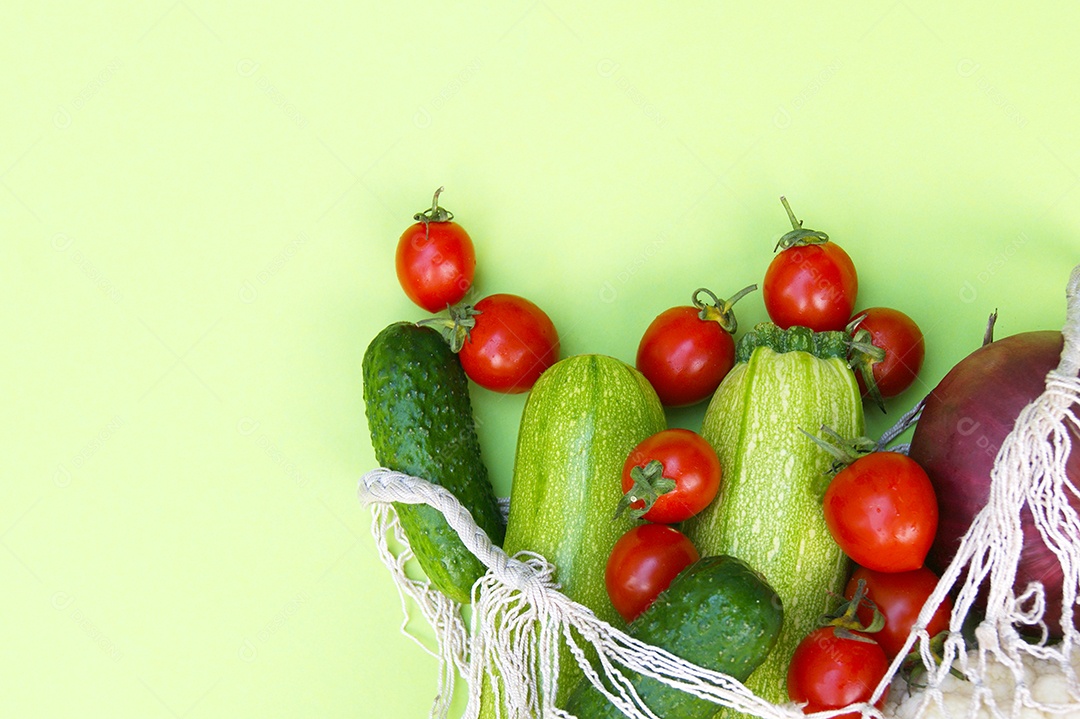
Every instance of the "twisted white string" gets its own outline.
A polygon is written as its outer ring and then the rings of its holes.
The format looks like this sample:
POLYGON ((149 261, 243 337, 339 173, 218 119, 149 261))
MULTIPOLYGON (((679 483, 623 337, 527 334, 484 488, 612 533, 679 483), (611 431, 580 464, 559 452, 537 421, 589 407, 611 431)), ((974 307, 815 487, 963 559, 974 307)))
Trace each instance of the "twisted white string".
MULTIPOLYGON (((993 470, 990 499, 960 543, 958 553, 924 607, 904 647, 877 688, 871 704, 895 683, 906 650, 918 646, 927 670, 926 687, 913 712, 920 717, 934 709, 949 717, 942 687, 955 685, 948 672, 954 665, 970 681, 967 717, 1020 718, 1025 708, 1066 716, 1080 715, 1080 692, 1072 652, 1079 636, 1072 621, 1080 578, 1080 519, 1067 500, 1080 490, 1069 481, 1064 467, 1072 447, 1069 426, 1080 436, 1080 421, 1074 408, 1080 401, 1080 265, 1073 272, 1068 289, 1068 314, 1061 365, 1047 377, 1046 391, 1022 411, 998 453, 993 470), (1041 534, 1059 560, 1065 575, 1061 643, 1051 646, 1027 643, 1014 625, 1040 623, 1046 600, 1040 584, 1016 593, 1013 588, 1022 542, 1020 512, 1027 505, 1041 534), (941 600, 960 582, 941 665, 932 656, 926 627, 941 600), (1066 679, 1069 696, 1042 702, 1033 695, 1031 658, 1054 663, 1066 679), (984 619, 976 631, 977 646, 969 649, 959 631, 987 577, 990 589, 984 619), (989 680, 992 665, 1005 666, 1012 678, 1007 708, 999 705, 1000 687, 989 680)), ((542 557, 528 552, 509 557, 491 541, 451 493, 422 479, 378 467, 360 479, 359 500, 374 509, 373 533, 381 555, 402 594, 403 610, 407 613, 405 596, 412 597, 434 629, 439 648, 434 654, 440 659, 439 691, 430 716, 446 718, 457 671, 467 678, 470 688, 465 719, 477 718, 480 692, 486 674, 509 719, 571 716, 554 706, 561 643, 565 643, 589 680, 630 719, 657 719, 638 697, 622 669, 639 672, 700 697, 763 719, 795 719, 804 715, 793 705, 776 705, 759 698, 731 676, 707 670, 618 631, 558 591, 554 567, 542 557), (440 510, 465 544, 489 569, 473 588, 472 624, 467 631, 460 607, 426 583, 406 577, 405 564, 412 555, 391 503, 426 503, 440 510), (583 643, 595 647, 599 672, 587 660, 583 643), (390 535, 405 549, 397 555, 387 549, 390 535)), ((884 715, 867 703, 815 715, 823 719, 856 709, 868 718, 884 715)), ((903 698, 892 693, 885 709, 896 709, 903 698)))
POLYGON ((467 630, 461 618, 460 606, 440 591, 433 588, 427 580, 416 580, 408 576, 406 566, 413 556, 408 540, 391 505, 375 502, 372 506, 373 517, 372 530, 380 559, 390 572, 398 591, 402 610, 401 632, 413 640, 426 652, 439 660, 439 677, 438 688, 431 713, 432 718, 446 719, 449 714, 456 674, 467 670, 469 659, 469 640, 467 630), (408 630, 410 612, 408 598, 414 602, 435 633, 437 647, 433 650, 408 630), (390 539, 402 548, 396 555, 390 548, 390 539))
MULTIPOLYGON (((452 651, 443 651, 441 657, 454 656, 454 664, 468 680, 470 692, 465 718, 474 719, 479 711, 479 693, 484 674, 500 677, 492 686, 501 689, 501 703, 512 719, 543 716, 570 717, 554 705, 560 644, 565 642, 581 668, 596 686, 631 719, 658 719, 645 706, 623 674, 626 669, 652 677, 700 697, 768 719, 795 719, 804 715, 794 706, 777 707, 759 698, 738 681, 725 674, 705 669, 658 648, 641 642, 597 618, 591 610, 559 593, 552 565, 541 556, 525 552, 510 557, 492 543, 451 493, 424 480, 380 467, 367 473, 360 482, 359 501, 378 508, 372 530, 400 588, 415 600, 430 620, 433 615, 443 631, 436 627, 437 640, 459 637, 465 625, 459 608, 427 584, 407 579, 403 584, 404 560, 385 549, 384 539, 395 525, 389 502, 426 503, 438 508, 465 544, 489 569, 473 588, 470 644, 466 647, 455 643, 452 651), (595 648, 606 685, 586 657, 585 644, 595 648)), ((444 671, 440 676, 439 698, 451 696, 454 677, 444 671)), ((442 703, 433 708, 432 716, 446 716, 442 703)), ((395 538, 408 546, 401 534, 395 538)))
POLYGON ((1080 423, 1075 410, 1080 400, 1080 265, 1073 270, 1067 289, 1067 319, 1063 329, 1064 345, 1059 366, 1048 375, 1043 393, 1022 410, 997 454, 991 474, 990 498, 962 539, 957 553, 922 610, 902 655, 918 642, 928 674, 928 684, 919 706, 920 715, 932 705, 944 712, 942 689, 954 664, 971 683, 970 717, 983 710, 993 717, 1020 717, 1026 707, 1044 712, 1074 716, 1080 714, 1080 692, 1072 652, 1078 636, 1072 620, 1080 577, 1080 520, 1068 501, 1079 490, 1068 479, 1066 465, 1072 446, 1069 428, 1080 437, 1080 423), (1060 643, 1050 646, 1027 642, 1016 630, 1018 624, 1046 626, 1042 619, 1047 599, 1041 584, 1034 583, 1017 594, 1014 586, 1023 540, 1020 515, 1025 506, 1031 511, 1039 533, 1060 562, 1064 574, 1061 623, 1064 635, 1060 643), (1039 701, 1033 696, 1031 683, 1036 679, 1025 656, 1056 664, 1066 681, 1069 696, 1056 701, 1039 701), (939 666, 930 655, 925 627, 941 602, 959 583, 942 660, 939 666), (976 630, 977 647, 967 647, 960 631, 983 586, 989 588, 984 618, 976 630), (1011 676, 1010 706, 1001 706, 988 679, 992 663, 1005 668, 1011 676))

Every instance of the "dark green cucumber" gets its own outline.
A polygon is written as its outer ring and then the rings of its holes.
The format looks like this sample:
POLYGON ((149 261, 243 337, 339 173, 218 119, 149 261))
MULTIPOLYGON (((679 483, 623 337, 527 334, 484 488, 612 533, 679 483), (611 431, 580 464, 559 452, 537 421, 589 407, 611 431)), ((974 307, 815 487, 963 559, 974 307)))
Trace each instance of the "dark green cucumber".
MULTIPOLYGON (((742 682, 764 661, 778 638, 783 620, 783 611, 780 598, 762 576, 740 560, 723 555, 702 558, 679 574, 665 591, 628 627, 628 634, 704 668, 724 673, 742 682)), ((665 719, 709 719, 719 710, 719 705, 669 686, 651 677, 632 672, 626 672, 638 695, 654 714, 665 719)), ((583 719, 614 719, 624 715, 584 677, 575 688, 566 707, 569 712, 583 719)))
MULTIPOLYGON (((501 545, 506 530, 481 454, 474 422, 467 379, 459 360, 437 330, 400 321, 387 327, 372 340, 363 358, 363 392, 368 423, 376 459, 381 466, 428 480, 449 490, 468 510, 493 543, 501 545)), ((486 567, 467 549, 439 511, 425 504, 394 503, 400 522, 419 564, 435 587, 457 602, 469 603, 474 582, 486 572, 486 567)))

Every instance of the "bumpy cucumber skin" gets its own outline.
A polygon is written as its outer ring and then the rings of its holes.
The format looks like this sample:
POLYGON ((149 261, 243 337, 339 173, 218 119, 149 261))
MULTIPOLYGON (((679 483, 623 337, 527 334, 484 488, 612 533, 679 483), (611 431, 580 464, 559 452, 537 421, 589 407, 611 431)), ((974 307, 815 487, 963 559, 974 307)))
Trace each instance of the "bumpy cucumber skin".
MULTIPOLYGON (((522 414, 515 459, 509 518, 504 548, 509 555, 525 550, 540 554, 556 566, 555 579, 569 598, 590 608, 601 619, 619 628, 626 625, 609 600, 604 581, 606 561, 617 539, 636 523, 628 515, 612 518, 621 495, 621 471, 626 458, 640 441, 666 427, 666 417, 655 391, 642 374, 621 360, 595 353, 566 357, 545 371, 530 392, 522 414)), ((582 674, 573 656, 565 649, 560 659, 559 695, 556 701, 561 704, 582 674)), ((480 717, 495 718, 496 709, 486 679, 480 717)))
MULTIPOLYGON (((375 456, 381 466, 428 480, 451 491, 495 544, 503 543, 505 528, 480 450, 474 422, 467 378, 458 358, 436 330, 405 322, 390 324, 373 339, 366 350, 362 365, 364 402, 375 456)), ((487 569, 467 548, 439 511, 427 505, 393 504, 417 561, 435 587, 457 602, 469 603, 472 585, 487 569)))
POLYGON ((830 592, 842 593, 850 562, 829 535, 816 487, 831 458, 799 430, 818 433, 823 424, 850 438, 864 433, 862 401, 854 375, 841 358, 821 359, 801 351, 778 353, 767 347, 757 347, 746 363, 736 364, 716 392, 705 413, 701 435, 717 450, 725 475, 719 495, 707 509, 682 526, 702 554, 729 554, 740 558, 764 575, 782 598, 785 614, 784 627, 772 653, 745 683, 760 696, 776 703, 787 702, 786 672, 796 646, 829 608, 830 592))
MULTIPOLYGON (((778 595, 762 576, 740 560, 722 555, 702 558, 677 576, 665 592, 630 625, 628 632, 631 636, 668 651, 702 667, 725 673, 742 682, 765 660, 780 634, 783 620, 782 604, 778 595)), ((665 719, 707 719, 717 713, 717 704, 676 689, 648 676, 626 672, 639 696, 654 714, 665 719)), ((583 677, 568 700, 567 711, 583 719, 616 719, 624 715, 583 677)))

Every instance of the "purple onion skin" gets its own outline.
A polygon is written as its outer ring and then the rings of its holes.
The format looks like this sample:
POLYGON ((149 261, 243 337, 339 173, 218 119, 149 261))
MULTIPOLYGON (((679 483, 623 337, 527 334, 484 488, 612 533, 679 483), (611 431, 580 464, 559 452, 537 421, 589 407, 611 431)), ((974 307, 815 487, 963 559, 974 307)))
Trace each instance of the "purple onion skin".
MULTIPOLYGON (((983 346, 959 362, 929 395, 911 440, 910 456, 928 472, 939 501, 939 524, 935 541, 926 559, 926 566, 941 575, 952 561, 963 535, 989 499, 991 471, 996 455, 1022 409, 1044 391, 1046 374, 1058 365, 1064 341, 1060 331, 1035 331, 1010 336, 983 346)), ((1061 605, 1063 574, 1057 557, 1043 542, 1026 505, 1021 514, 1024 542, 1014 588, 1019 592, 1032 580, 1041 581, 1046 589, 1046 621, 1051 641, 1061 637, 1061 605)), ((1069 479, 1080 488, 1080 438, 1071 427, 1073 446, 1066 466, 1069 479)), ((1080 513, 1080 497, 1070 493, 1069 500, 1074 510, 1080 513)))

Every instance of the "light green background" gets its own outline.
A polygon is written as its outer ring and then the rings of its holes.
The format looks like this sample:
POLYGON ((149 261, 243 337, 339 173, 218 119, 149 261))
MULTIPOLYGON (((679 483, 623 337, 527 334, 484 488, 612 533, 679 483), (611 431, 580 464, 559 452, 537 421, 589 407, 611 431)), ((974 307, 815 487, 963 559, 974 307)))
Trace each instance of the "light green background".
MULTIPOLYGON (((565 353, 604 352, 631 361, 641 332, 653 316, 705 285, 726 296, 761 277, 787 221, 777 197, 785 193, 808 226, 825 230, 851 253, 861 273, 861 305, 888 304, 905 310, 924 326, 929 351, 922 384, 893 404, 893 416, 870 420, 878 432, 979 342, 987 314, 1000 308, 999 334, 1061 326, 1066 275, 1080 259, 1080 112, 1075 5, 1034 1, 1003 11, 978 3, 705 3, 629 7, 624 3, 220 3, 166 0, 129 4, 9 3, 1 10, 0 243, 2 250, 3 480, 0 487, 0 716, 49 717, 426 717, 436 687, 436 661, 399 633, 402 611, 355 497, 357 479, 374 465, 361 401, 360 360, 367 342, 388 322, 424 316, 402 294, 392 270, 395 240, 437 186, 478 245, 478 291, 525 294, 546 309, 561 331, 565 353)), ((486 456, 501 494, 507 492, 522 398, 474 392, 486 456)), ((759 292, 738 307, 744 326, 765 318, 759 292)), ((671 423, 694 427, 699 409, 672 413, 671 423)))

